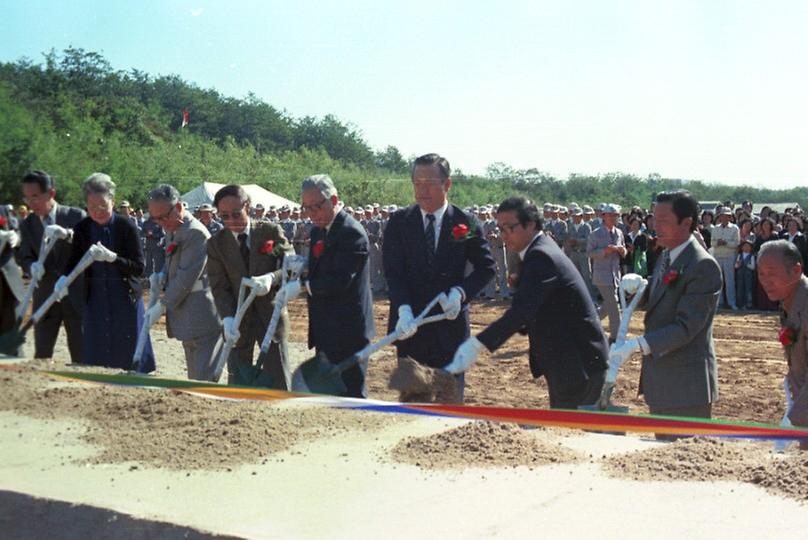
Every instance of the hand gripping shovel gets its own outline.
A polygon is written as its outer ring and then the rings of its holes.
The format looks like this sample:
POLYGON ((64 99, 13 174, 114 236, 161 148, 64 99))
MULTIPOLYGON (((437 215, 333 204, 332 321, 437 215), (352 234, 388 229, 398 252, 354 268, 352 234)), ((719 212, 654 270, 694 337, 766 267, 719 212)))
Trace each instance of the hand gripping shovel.
MULTIPOLYGON (((375 343, 370 344, 350 357, 334 364, 322 353, 302 363, 298 368, 310 392, 315 393, 334 395, 343 394, 347 389, 342 379, 343 372, 368 358, 374 353, 384 347, 391 344, 399 339, 401 333, 394 331, 375 343)), ((445 319, 447 314, 442 313, 427 317, 428 314, 436 304, 445 302, 446 298, 443 292, 432 300, 414 320, 416 327, 445 319)))
MULTIPOLYGON (((236 312, 234 318, 234 327, 238 329, 240 326, 243 318, 247 311, 258 294, 258 290, 256 287, 256 282, 251 278, 247 277, 243 277, 240 284, 238 296, 236 312), (247 294, 247 288, 251 290, 247 294)), ((218 358, 213 375, 213 380, 219 379, 226 365, 233 348, 235 347, 236 341, 230 341, 226 340, 218 358)))
MULTIPOLYGON (((0 336, 0 354, 13 355, 25 341, 25 334, 31 327, 42 319, 53 304, 60 300, 58 292, 54 291, 37 310, 25 324, 14 329, 0 336)), ((95 261, 97 254, 91 247, 80 260, 76 267, 67 276, 65 282, 65 289, 95 261)))
MULTIPOLYGON (((149 337, 151 328, 158 321, 154 320, 145 321, 139 332, 135 350, 133 355, 132 366, 135 371, 140 372, 141 368, 142 358, 147 341, 149 337)), ((161 293, 165 283, 165 275, 164 270, 160 272, 154 272, 149 278, 150 285, 149 290, 149 302, 146 310, 147 312, 159 302, 161 293)))
MULTIPOLYGON (((643 278, 638 279, 634 278, 627 280, 628 276, 639 276, 630 274, 626 274, 621 281, 619 291, 621 305, 623 312, 615 345, 622 345, 626 339, 631 316, 643 295, 648 282, 643 278), (631 303, 626 307, 626 287, 630 284, 636 287, 631 303)), ((628 413, 630 408, 623 406, 616 406, 611 403, 611 396, 615 386, 617 375, 622 363, 621 359, 609 356, 608 369, 599 399, 595 404, 578 406, 582 410, 628 413)))
MULTIPOLYGON (((45 229, 40 246, 39 255, 37 261, 40 265, 44 265, 45 260, 55 245, 57 240, 54 235, 55 230, 49 227, 45 229)), ((39 285, 39 280, 37 275, 32 280, 21 303, 19 305, 16 313, 18 326, 23 318, 30 304, 37 286, 39 285)))
MULTIPOLYGON (((251 386, 274 387, 274 382, 271 376, 261 368, 267 360, 271 344, 275 339, 276 330, 283 310, 291 299, 281 294, 275 296, 275 302, 271 319, 261 344, 259 355, 254 366, 241 368, 236 372, 235 383, 240 385, 251 386)), ((282 268, 281 292, 288 281, 297 280, 307 264, 307 257, 293 255, 284 257, 282 268)), ((283 368, 286 384, 286 388, 291 389, 291 374, 289 368, 286 364, 287 359, 284 358, 283 368)))

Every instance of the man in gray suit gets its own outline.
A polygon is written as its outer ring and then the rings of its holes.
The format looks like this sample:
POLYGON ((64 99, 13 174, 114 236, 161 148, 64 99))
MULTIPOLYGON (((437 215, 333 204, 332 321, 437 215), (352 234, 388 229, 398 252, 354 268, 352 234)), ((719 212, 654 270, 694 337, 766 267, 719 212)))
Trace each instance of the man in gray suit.
POLYGON ((613 347, 610 353, 610 362, 626 360, 633 352, 643 352, 640 389, 652 414, 706 418, 711 418, 712 403, 718 398, 717 366, 712 335, 713 320, 722 286, 721 269, 713 257, 698 243, 693 235, 698 219, 698 202, 686 191, 661 192, 656 199, 656 228, 659 244, 665 248, 658 261, 651 281, 644 294, 645 314, 645 334, 639 337, 627 340, 623 345, 613 347))
MULTIPOLYGON (((21 265, 25 271, 38 278, 38 284, 33 296, 33 310, 38 309, 52 293, 57 280, 63 274, 72 250, 72 230, 85 216, 84 211, 56 203, 56 191, 53 179, 44 171, 31 171, 22 178, 23 197, 31 209, 31 213, 20 224, 21 243, 20 248, 21 265), (38 262, 42 239, 47 227, 58 227, 57 240, 43 264, 38 262)), ((82 363, 82 324, 80 311, 82 292, 82 283, 74 283, 70 288, 70 296, 52 306, 34 328, 35 358, 52 358, 60 327, 64 325, 72 363, 82 363)))
MULTIPOLYGON (((150 191, 148 204, 151 217, 162 226, 166 233, 166 275, 161 300, 147 312, 147 322, 156 321, 165 311, 167 335, 181 341, 185 352, 189 379, 209 381, 214 380, 215 362, 222 344, 221 325, 215 306, 206 271, 207 257, 207 240, 211 237, 207 228, 183 207, 178 191, 172 186, 163 184, 150 191)), ((159 290, 152 290, 151 294, 159 294, 159 290)))
POLYGON ((625 241, 622 231, 616 226, 620 213, 620 206, 613 204, 608 204, 603 207, 603 225, 592 231, 587 240, 587 256, 592 259, 592 281, 602 297, 603 302, 598 311, 601 318, 608 315, 609 319, 609 339, 612 344, 616 339, 620 323, 620 310, 617 297, 617 287, 620 280, 620 262, 626 253, 625 241))

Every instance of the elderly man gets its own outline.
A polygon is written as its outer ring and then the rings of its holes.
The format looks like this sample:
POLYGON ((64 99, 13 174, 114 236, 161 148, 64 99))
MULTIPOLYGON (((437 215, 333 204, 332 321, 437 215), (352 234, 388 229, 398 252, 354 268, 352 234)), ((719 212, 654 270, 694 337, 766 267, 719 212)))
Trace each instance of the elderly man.
MULTIPOLYGON (((206 227, 190 214, 179 199, 179 192, 172 186, 163 184, 149 192, 149 213, 166 231, 166 273, 160 301, 147 312, 148 323, 155 322, 165 311, 167 335, 181 341, 184 349, 189 379, 208 381, 214 380, 216 360, 221 344, 221 326, 206 273, 207 253, 206 242, 211 237, 206 227)), ((159 294, 159 289, 153 288, 150 294, 159 294)))
POLYGON ((572 220, 569 226, 564 248, 564 253, 570 258, 582 277, 592 300, 594 301, 597 295, 592 282, 592 276, 590 260, 587 254, 588 239, 592 231, 589 224, 583 220, 584 214, 583 208, 575 207, 572 211, 572 220))
POLYGON ((523 197, 512 197, 501 202, 497 214, 497 222, 508 249, 517 253, 522 261, 522 268, 512 304, 503 315, 475 337, 468 338, 458 349, 446 370, 452 373, 464 372, 468 369, 482 350, 495 351, 516 332, 526 328, 529 338, 529 364, 534 378, 545 377, 548 385, 550 406, 554 408, 575 408, 580 405, 594 403, 602 389, 607 365, 608 345, 594 307, 582 278, 571 262, 561 251, 550 237, 542 232, 542 220, 536 207, 523 197))
POLYGON ((711 418, 712 404, 718 397, 718 378, 712 331, 713 321, 722 284, 720 269, 715 260, 697 241, 693 234, 697 227, 698 204, 688 191, 661 192, 656 199, 656 228, 659 244, 664 248, 643 298, 646 313, 644 319, 645 333, 640 337, 627 340, 623 345, 613 347, 610 353, 610 361, 622 362, 633 353, 641 351, 643 355, 640 388, 652 414, 706 418, 711 418))
MULTIPOLYGON (((349 357, 369 344, 375 333, 369 274, 369 251, 367 234, 359 223, 342 210, 336 187, 328 175, 320 174, 305 178, 301 188, 302 210, 310 216, 313 225, 307 274, 304 280, 307 293, 309 321, 308 345, 335 363, 349 357)), ((343 395, 350 397, 367 397, 365 378, 367 361, 343 371, 342 379, 347 389, 343 395)), ((294 281, 288 284, 289 290, 283 292, 290 298, 296 294, 294 281)))
MULTIPOLYGON (((764 243, 761 247, 758 258, 758 273, 759 279, 766 293, 771 300, 780 302, 780 326, 779 338, 782 345, 787 366, 787 400, 793 402, 787 416, 794 426, 808 427, 808 279, 803 274, 803 260, 799 250, 795 245, 787 240, 777 240, 764 243)), ((808 441, 802 441, 799 446, 803 450, 808 450, 808 441)))
POLYGON ((724 284, 723 295, 721 303, 722 307, 729 307, 733 310, 737 310, 735 283, 735 261, 740 240, 740 233, 738 227, 730 221, 733 215, 731 208, 727 206, 720 211, 718 218, 718 224, 711 229, 711 242, 713 255, 721 268, 723 274, 724 284))
MULTIPOLYGON (((275 293, 281 282, 281 270, 284 257, 295 253, 280 226, 264 220, 252 222, 249 217, 250 198, 240 185, 229 185, 222 188, 215 194, 214 203, 224 223, 224 228, 207 241, 208 265, 207 269, 216 306, 223 323, 225 338, 235 343, 227 361, 229 385, 238 382, 238 367, 253 367, 253 354, 256 343, 260 345, 271 319, 275 303, 275 293), (242 320, 238 329, 233 325, 242 278, 255 276, 262 288, 261 295, 256 298, 242 320)), ((272 342, 264 366, 257 366, 271 376, 274 388, 287 390, 283 362, 288 363, 287 336, 289 323, 287 312, 283 310, 276 332, 277 340, 272 342)))
POLYGON ((609 321, 609 337, 611 344, 616 340, 620 323, 620 310, 617 297, 617 288, 620 281, 620 262, 627 252, 622 231, 616 226, 620 213, 620 206, 613 204, 604 205, 602 212, 603 225, 592 231, 587 240, 587 255, 592 261, 592 281, 603 299, 603 303, 599 312, 601 318, 608 315, 609 321))
MULTIPOLYGON (((437 154, 425 154, 414 161, 411 175, 416 203, 391 215, 385 234, 383 249, 383 261, 390 294, 390 316, 388 326, 390 331, 399 330, 403 338, 396 343, 398 358, 409 357, 420 363, 436 368, 443 368, 450 362, 458 346, 470 336, 468 302, 479 294, 488 281, 494 278, 495 264, 480 226, 473 216, 448 202, 447 195, 452 185, 449 161, 437 154), (448 315, 448 319, 417 328, 413 320, 438 293, 446 293, 449 301, 442 307, 448 315), (466 273, 466 263, 470 263, 471 271, 466 273)), ((457 378, 461 397, 464 384, 462 375, 457 378)))
MULTIPOLYGON (((20 225, 21 242, 20 253, 23 269, 39 280, 33 296, 33 310, 38 309, 52 293, 56 282, 63 273, 70 257, 72 249, 72 230, 86 215, 83 210, 59 204, 55 201, 56 189, 53 179, 44 171, 31 171, 22 178, 23 197, 32 211, 20 225), (56 241, 43 264, 38 262, 43 237, 47 229, 56 241)), ((68 298, 54 304, 34 328, 35 358, 52 358, 60 327, 64 325, 72 363, 83 362, 81 309, 83 292, 80 282, 70 286, 70 294, 68 298)))

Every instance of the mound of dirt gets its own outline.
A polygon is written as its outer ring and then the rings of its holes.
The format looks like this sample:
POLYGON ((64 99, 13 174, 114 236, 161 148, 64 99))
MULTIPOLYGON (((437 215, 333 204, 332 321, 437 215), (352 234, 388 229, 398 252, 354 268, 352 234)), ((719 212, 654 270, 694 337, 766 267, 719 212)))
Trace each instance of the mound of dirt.
POLYGON ((87 427, 81 439, 100 448, 100 452, 90 461, 94 463, 136 462, 142 465, 180 470, 193 469, 225 469, 245 463, 259 463, 270 455, 302 442, 349 433, 378 431, 398 419, 394 416, 347 410, 289 407, 281 404, 217 400, 157 389, 85 385, 70 385, 49 387, 46 377, 31 370, 11 371, 4 370, 0 375, 0 409, 43 419, 76 418, 87 427))
POLYGON ((455 428, 429 436, 407 438, 398 443, 390 452, 394 460, 415 465, 427 469, 465 468, 470 466, 483 467, 499 467, 534 466, 559 463, 573 463, 581 460, 583 456, 561 445, 554 434, 541 429, 525 430, 513 425, 487 422, 472 422, 455 428))
POLYGON ((399 391, 399 402, 440 403, 460 403, 460 398, 457 382, 454 376, 444 370, 431 368, 420 364, 411 358, 400 358, 390 377, 388 388, 399 391))
POLYGON ((604 467, 611 475, 639 480, 732 481, 748 482, 759 485, 775 493, 808 502, 808 455, 797 453, 779 457, 772 457, 769 445, 754 444, 705 438, 692 438, 677 441, 663 447, 613 456, 604 460, 604 467))

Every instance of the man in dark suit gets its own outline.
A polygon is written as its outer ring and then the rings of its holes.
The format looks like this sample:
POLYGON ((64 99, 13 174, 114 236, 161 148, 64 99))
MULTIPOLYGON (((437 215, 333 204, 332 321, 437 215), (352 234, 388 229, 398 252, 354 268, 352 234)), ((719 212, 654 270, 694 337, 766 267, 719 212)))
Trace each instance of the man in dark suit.
MULTIPOLYGON (((224 226, 207 241, 208 264, 207 268, 211 289, 218 313, 222 320, 225 338, 236 343, 228 359, 228 384, 234 384, 237 366, 252 367, 255 344, 260 344, 269 325, 275 306, 275 294, 281 283, 281 270, 284 257, 295 254, 291 243, 287 240, 281 227, 267 221, 251 221, 249 217, 250 198, 240 185, 229 185, 220 189, 215 195, 213 203, 222 219, 224 226), (267 285, 246 312, 239 328, 234 327, 239 291, 242 278, 260 276, 267 285)), ((272 377, 274 388, 287 390, 282 363, 288 364, 287 338, 289 322, 285 309, 279 320, 276 332, 277 342, 273 341, 268 352, 268 360, 261 368, 272 377)))
MULTIPOLYGON (((415 159, 411 176, 417 202, 392 214, 385 229, 382 258, 390 296, 390 310, 389 329, 402 331, 403 338, 396 343, 398 358, 409 357, 432 368, 442 368, 449 363, 458 345, 469 337, 468 302, 479 294, 495 274, 495 264, 481 227, 475 218, 458 207, 448 203, 447 196, 452 184, 448 160, 436 154, 428 154, 415 159), (416 328, 412 320, 438 293, 447 293, 450 302, 442 308, 448 315, 447 320, 416 328), (471 272, 466 276, 467 263, 471 265, 471 272)), ((458 379, 462 396, 463 381, 461 375, 458 379)))
POLYGON ((645 316, 645 334, 639 337, 627 340, 621 347, 613 347, 610 356, 622 362, 635 352, 643 353, 640 389, 652 414, 707 418, 711 417, 712 404, 718 397, 717 367, 712 334, 713 321, 722 287, 722 274, 718 263, 699 243, 693 235, 697 226, 699 205, 687 190, 660 193, 656 200, 655 216, 658 244, 665 248, 658 259, 652 279, 644 294, 645 316))
MULTIPOLYGON (((303 181, 301 193, 303 211, 309 215, 314 226, 312 230, 307 274, 304 281, 308 297, 309 328, 308 345, 319 353, 323 353, 334 363, 349 357, 369 344, 375 333, 368 263, 369 251, 367 234, 360 224, 341 209, 337 191, 329 176, 321 174, 308 177, 303 181)), ((365 378, 367 364, 365 362, 343 372, 342 377, 347 389, 345 397, 366 397, 365 378)), ((288 297, 294 296, 293 285, 289 285, 288 297)))
MULTIPOLYGON (((6 217, 0 215, 0 334, 12 331, 16 325, 16 306, 22 301, 25 292, 22 273, 14 258, 14 249, 18 247, 20 241, 18 233, 9 227, 10 223, 6 217)), ((18 356, 22 354, 22 346, 15 352, 18 356)))
POLYGON ((537 378, 544 375, 548 384, 550 406, 554 408, 575 408, 580 405, 594 403, 600 394, 607 366, 608 346, 598 315, 581 275, 551 237, 541 231, 543 224, 537 207, 522 197, 512 197, 500 203, 497 215, 497 223, 506 247, 519 255, 522 264, 511 307, 497 320, 475 337, 470 337, 458 349, 446 371, 457 373, 466 371, 483 348, 493 352, 516 332, 526 328, 529 338, 529 361, 532 374, 537 378))
MULTIPOLYGON (((21 240, 20 255, 23 269, 33 276, 39 275, 39 282, 33 296, 33 310, 37 309, 51 294, 58 278, 63 274, 71 253, 72 229, 86 216, 83 210, 58 204, 55 199, 56 191, 52 178, 44 171, 31 171, 22 178, 23 197, 32 211, 20 225, 21 240), (44 231, 47 226, 59 226, 59 238, 42 266, 37 262, 44 231)), ((55 303, 35 326, 35 358, 52 358, 59 329, 64 323, 72 363, 80 363, 82 359, 82 333, 80 307, 83 303, 81 284, 76 282, 70 289, 69 299, 55 303)))

